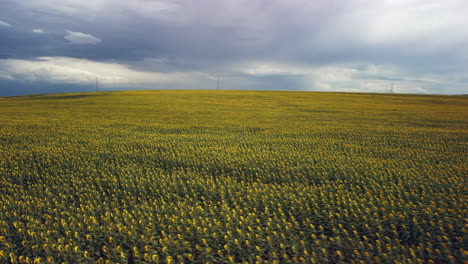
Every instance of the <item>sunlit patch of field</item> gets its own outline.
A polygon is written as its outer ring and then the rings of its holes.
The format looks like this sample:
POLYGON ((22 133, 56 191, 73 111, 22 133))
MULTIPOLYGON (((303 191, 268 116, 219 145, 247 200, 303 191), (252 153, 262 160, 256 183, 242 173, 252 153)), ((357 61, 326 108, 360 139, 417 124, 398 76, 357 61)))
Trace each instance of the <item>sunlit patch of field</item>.
POLYGON ((462 263, 467 260, 467 181, 468 97, 464 96, 237 91, 139 91, 27 96, 0 99, 0 263, 193 263, 232 263, 236 262, 261 263, 462 263))

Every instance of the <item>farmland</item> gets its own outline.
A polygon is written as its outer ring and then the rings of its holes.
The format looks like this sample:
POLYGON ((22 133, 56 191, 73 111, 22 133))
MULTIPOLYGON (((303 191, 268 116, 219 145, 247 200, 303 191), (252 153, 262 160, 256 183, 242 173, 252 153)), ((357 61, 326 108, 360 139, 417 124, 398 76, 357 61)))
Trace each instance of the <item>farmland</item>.
POLYGON ((25 96, 0 99, 0 263, 296 263, 462 263, 468 259, 467 245, 468 237, 467 181, 468 97, 461 96, 287 92, 217 91, 139 91, 25 96))

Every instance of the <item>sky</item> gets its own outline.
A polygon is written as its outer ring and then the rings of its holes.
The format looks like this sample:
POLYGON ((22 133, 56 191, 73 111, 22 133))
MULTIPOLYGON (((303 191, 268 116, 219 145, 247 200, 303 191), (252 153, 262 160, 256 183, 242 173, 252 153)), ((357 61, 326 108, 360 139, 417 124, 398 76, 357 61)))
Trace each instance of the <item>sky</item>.
POLYGON ((219 89, 253 90, 285 90, 363 92, 393 92, 400 93, 449 94, 468 94, 468 4, 465 0, 224 0, 6 0, 0 0, 0 96, 45 93, 57 93, 95 91, 97 86, 99 91, 139 89, 217 89, 219 77, 219 89))

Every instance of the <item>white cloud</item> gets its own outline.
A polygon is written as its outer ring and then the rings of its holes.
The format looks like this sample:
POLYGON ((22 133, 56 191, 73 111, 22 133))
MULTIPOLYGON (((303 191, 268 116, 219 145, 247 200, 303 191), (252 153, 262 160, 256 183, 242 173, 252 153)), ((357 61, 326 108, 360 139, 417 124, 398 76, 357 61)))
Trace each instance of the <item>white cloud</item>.
POLYGON ((466 88, 464 84, 464 80, 468 79, 468 74, 454 74, 450 75, 444 74, 414 74, 406 72, 394 65, 379 65, 362 63, 346 64, 338 64, 322 66, 316 66, 296 65, 266 62, 249 62, 237 67, 233 70, 241 73, 254 76, 267 78, 273 76, 294 76, 300 82, 300 88, 304 90, 327 91, 366 92, 383 92, 387 93, 391 91, 391 83, 393 79, 393 92, 402 93, 440 93, 440 90, 450 94, 457 93, 466 93, 466 88))
POLYGON ((464 0, 447 0, 443 1, 433 0, 382 0, 378 1, 354 0, 349 5, 347 9, 333 22, 331 27, 321 37, 333 41, 340 39, 346 39, 372 45, 417 44, 416 49, 431 49, 443 47, 468 41, 468 15, 468 2, 464 0))
POLYGON ((379 66, 371 64, 369 65, 342 65, 320 66, 297 65, 271 62, 248 62, 236 67, 236 70, 246 74, 262 76, 275 75, 314 75, 319 74, 325 76, 331 80, 339 80, 348 79, 358 74, 367 75, 378 75, 384 73, 388 75, 393 73, 391 68, 388 66, 379 66))
POLYGON ((33 29, 32 32, 38 34, 42 34, 46 32, 42 29, 33 29))
POLYGON ((8 23, 4 21, 0 20, 0 27, 11 27, 11 24, 8 23))
POLYGON ((67 35, 64 36, 64 38, 70 42, 70 43, 80 45, 85 45, 90 44, 94 45, 99 43, 103 41, 102 40, 91 35, 92 34, 87 34, 80 32, 67 31, 67 35))
POLYGON ((0 59, 0 68, 4 70, 1 76, 5 79, 10 78, 33 81, 41 81, 73 83, 87 83, 94 82, 97 77, 100 83, 122 85, 130 83, 135 84, 168 83, 184 83, 193 81, 206 79, 206 74, 196 72, 182 73, 165 73, 140 71, 134 70, 123 64, 98 62, 83 59, 79 59, 64 57, 41 57, 36 60, 0 59))
POLYGON ((250 75, 260 76, 279 75, 306 75, 312 73, 315 69, 308 67, 295 65, 291 65, 279 63, 269 62, 249 62, 247 63, 243 63, 236 67, 237 71, 250 75))
POLYGON ((0 79, 10 80, 14 80, 15 78, 12 76, 8 74, 0 73, 0 79))
POLYGON ((440 86, 446 85, 453 87, 460 87, 462 83, 450 81, 445 75, 417 74, 408 73, 392 65, 354 64, 339 64, 335 65, 318 67, 310 74, 304 77, 304 83, 310 90, 329 91, 366 92, 382 92, 387 93, 391 92, 392 81, 393 79, 393 92, 400 93, 438 93, 440 86))

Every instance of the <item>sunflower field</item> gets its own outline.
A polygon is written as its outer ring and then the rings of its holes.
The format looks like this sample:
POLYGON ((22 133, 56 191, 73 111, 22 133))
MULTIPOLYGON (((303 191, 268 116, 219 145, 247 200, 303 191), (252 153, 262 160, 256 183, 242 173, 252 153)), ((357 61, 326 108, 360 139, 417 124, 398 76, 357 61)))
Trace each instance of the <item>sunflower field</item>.
POLYGON ((24 96, 0 98, 0 263, 408 263, 468 263, 468 180, 468 96, 245 91, 132 91, 24 96))

